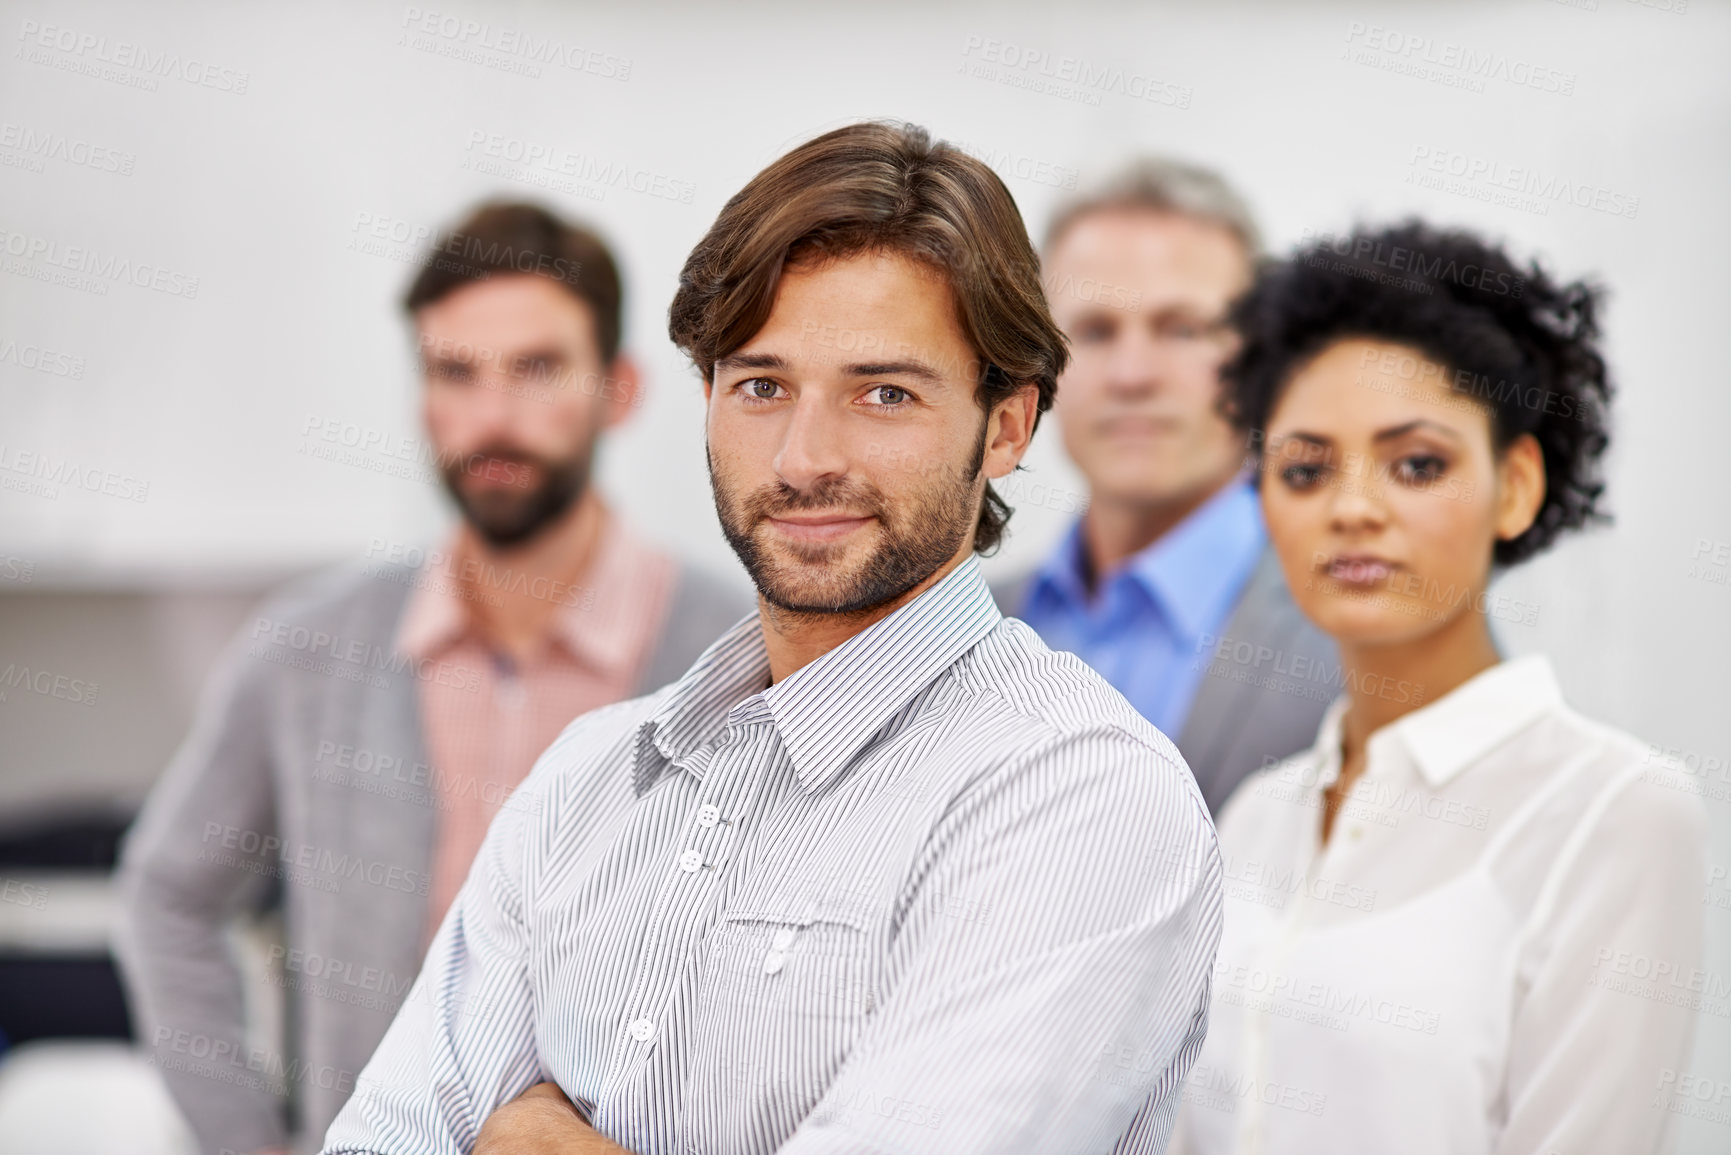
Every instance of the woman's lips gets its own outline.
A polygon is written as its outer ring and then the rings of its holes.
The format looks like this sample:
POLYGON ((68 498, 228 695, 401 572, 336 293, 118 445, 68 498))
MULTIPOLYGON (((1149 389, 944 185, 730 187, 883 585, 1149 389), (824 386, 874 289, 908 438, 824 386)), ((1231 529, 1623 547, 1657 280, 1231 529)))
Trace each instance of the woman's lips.
POLYGON ((1326 567, 1326 572, 1331 579, 1346 585, 1367 587, 1378 585, 1385 581, 1399 568, 1396 564, 1379 558, 1358 556, 1343 556, 1332 559, 1326 567))

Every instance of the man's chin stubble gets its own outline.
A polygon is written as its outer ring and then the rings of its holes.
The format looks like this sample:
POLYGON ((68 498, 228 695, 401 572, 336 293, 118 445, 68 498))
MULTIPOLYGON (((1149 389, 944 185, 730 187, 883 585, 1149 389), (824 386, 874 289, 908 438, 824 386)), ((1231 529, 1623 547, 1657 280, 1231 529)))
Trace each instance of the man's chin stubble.
POLYGON ((768 566, 759 590, 766 602, 783 613, 805 616, 825 616, 848 612, 851 607, 837 599, 851 592, 852 582, 834 582, 835 566, 843 562, 847 553, 846 548, 828 544, 809 544, 778 547, 761 546, 759 556, 767 561, 768 566))
POLYGON ((766 559, 770 567, 765 581, 759 584, 759 593, 779 617, 808 618, 846 618, 867 616, 907 592, 903 589, 862 602, 858 596, 863 578, 870 566, 869 559, 839 581, 824 581, 825 577, 836 578, 835 567, 844 564, 849 550, 844 543, 786 543, 779 546, 764 545, 759 538, 759 557, 766 559), (816 570, 818 576, 806 581, 816 570))

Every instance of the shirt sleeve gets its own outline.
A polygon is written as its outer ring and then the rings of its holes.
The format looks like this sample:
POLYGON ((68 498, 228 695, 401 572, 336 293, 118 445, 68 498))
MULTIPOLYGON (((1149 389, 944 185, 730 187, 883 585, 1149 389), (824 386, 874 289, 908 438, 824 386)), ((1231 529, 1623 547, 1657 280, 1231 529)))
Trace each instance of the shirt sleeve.
POLYGON ((472 1149, 481 1126, 493 1110, 543 1079, 533 1022, 526 889, 546 833, 541 817, 556 770, 549 751, 492 823, 470 873, 431 944, 426 959, 403 1004, 324 1139, 323 1155, 458 1155, 472 1149))
POLYGON ((127 982, 137 1033, 203 1148, 247 1152, 284 1145, 287 1139, 284 1087, 259 1074, 248 1047, 242 976, 224 935, 239 914, 268 907, 273 894, 277 835, 268 729, 270 685, 261 662, 247 654, 245 636, 237 638, 206 690, 191 730, 128 833, 117 876, 120 903, 114 944, 127 982))
POLYGON ((949 1155, 1011 1151, 1161 1151, 1182 1083, 1204 1036, 1212 965, 1220 934, 1221 876, 1213 828, 1185 767, 1121 730, 1104 728, 1043 742, 1018 766, 995 776, 958 801, 938 828, 902 897, 901 927, 891 946, 898 976, 854 1049, 815 1108, 781 1150, 786 1155, 878 1150, 949 1155))
POLYGON ((1605 789, 1557 865, 1559 885, 1548 904, 1542 896, 1533 949, 1523 961, 1522 979, 1528 984, 1513 1023, 1507 1070, 1508 1123, 1496 1148, 1498 1155, 1525 1155, 1556 1151, 1655 1151, 1667 1127, 1666 1091, 1686 1065, 1699 988, 1703 925, 1701 900, 1707 839, 1705 815, 1694 796, 1637 779, 1631 770, 1605 789))

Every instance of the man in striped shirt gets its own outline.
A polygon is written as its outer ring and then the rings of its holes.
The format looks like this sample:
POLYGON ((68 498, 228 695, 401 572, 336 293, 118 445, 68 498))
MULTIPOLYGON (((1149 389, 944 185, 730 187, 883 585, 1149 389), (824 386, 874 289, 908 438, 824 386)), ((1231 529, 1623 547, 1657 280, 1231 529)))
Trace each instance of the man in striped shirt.
POLYGON ((722 636, 676 684, 578 718, 541 757, 515 805, 495 822, 408 999, 325 1141, 328 1155, 364 1152, 1055 1152, 1160 1151, 1206 1023, 1209 977, 1219 934, 1220 866, 1208 812, 1176 749, 1099 676, 997 610, 973 554, 995 548, 1009 511, 988 484, 1017 467, 1066 358, 1041 294, 1036 260, 1008 191, 986 166, 906 125, 859 124, 824 135, 773 163, 731 201, 685 265, 669 328, 704 376, 710 472, 721 526, 757 585, 760 611, 722 636))

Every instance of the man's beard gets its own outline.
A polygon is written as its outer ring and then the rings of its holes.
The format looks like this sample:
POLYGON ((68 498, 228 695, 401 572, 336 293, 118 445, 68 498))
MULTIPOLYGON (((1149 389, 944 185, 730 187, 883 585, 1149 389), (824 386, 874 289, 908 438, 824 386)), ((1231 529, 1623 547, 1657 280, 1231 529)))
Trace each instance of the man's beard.
POLYGON ((971 462, 963 471, 943 469, 937 481, 892 504, 874 484, 829 478, 805 492, 778 481, 744 496, 734 493, 716 473, 711 456, 709 470, 718 515, 724 534, 763 598, 773 607, 796 614, 849 615, 867 612, 894 601, 924 581, 954 556, 978 520, 980 503, 973 490, 983 461, 986 434, 984 425, 971 462), (800 580, 798 573, 819 566, 836 566, 847 545, 827 542, 784 542, 772 550, 757 535, 766 518, 790 513, 832 511, 875 517, 880 528, 880 543, 874 553, 850 571, 831 568, 821 580, 800 580), (791 553, 799 566, 787 566, 777 556, 791 553))
POLYGON ((468 524, 495 549, 522 545, 542 533, 568 511, 588 486, 592 457, 589 447, 564 460, 550 460, 505 446, 489 446, 441 467, 442 482, 468 524), (491 487, 478 497, 465 493, 460 479, 484 471, 508 481, 529 466, 539 467, 542 481, 533 487, 513 486, 491 487))

